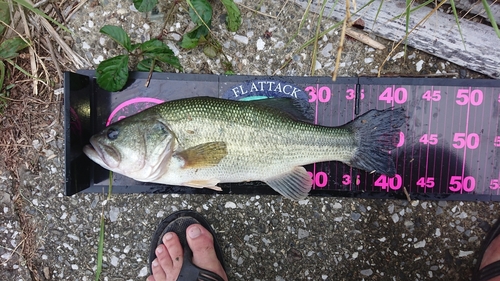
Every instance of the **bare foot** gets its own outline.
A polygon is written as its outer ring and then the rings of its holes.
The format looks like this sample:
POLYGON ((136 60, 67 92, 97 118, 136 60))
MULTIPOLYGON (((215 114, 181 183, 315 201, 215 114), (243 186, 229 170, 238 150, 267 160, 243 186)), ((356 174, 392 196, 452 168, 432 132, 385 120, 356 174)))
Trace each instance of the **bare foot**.
MULTIPOLYGON (((480 269, 481 269, 490 264, 496 261, 500 260, 500 236, 497 236, 488 247, 483 256, 483 258, 481 262, 480 269)), ((500 276, 494 278, 489 280, 490 281, 500 281, 500 276)))
MULTIPOLYGON (((156 254, 157 258, 152 262, 152 275, 147 278, 147 281, 174 281, 178 278, 183 262, 183 250, 178 237, 174 232, 167 232, 162 239, 163 243, 156 248, 156 254)), ((193 264, 199 267, 217 274, 227 281, 227 276, 223 268, 216 255, 214 247, 214 241, 211 233, 199 224, 192 224, 186 230, 186 236, 189 246, 193 253, 193 264)))

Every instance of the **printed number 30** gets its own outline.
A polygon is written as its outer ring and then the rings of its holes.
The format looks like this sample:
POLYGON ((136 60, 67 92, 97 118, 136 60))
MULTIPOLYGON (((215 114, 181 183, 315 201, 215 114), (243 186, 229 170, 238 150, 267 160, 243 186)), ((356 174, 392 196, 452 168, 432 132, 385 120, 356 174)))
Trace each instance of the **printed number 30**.
POLYGON ((331 97, 331 91, 329 87, 324 86, 319 88, 311 86, 309 86, 304 89, 309 92, 308 93, 310 98, 309 97, 309 102, 314 102, 318 101, 322 103, 325 103, 330 101, 331 97))

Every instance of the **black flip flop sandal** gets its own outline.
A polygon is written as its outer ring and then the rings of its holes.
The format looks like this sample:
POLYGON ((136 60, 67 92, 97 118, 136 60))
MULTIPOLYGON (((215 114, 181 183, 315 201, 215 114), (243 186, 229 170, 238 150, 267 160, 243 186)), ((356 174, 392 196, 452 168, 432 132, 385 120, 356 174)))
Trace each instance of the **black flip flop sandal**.
POLYGON ((486 266, 480 270, 479 268, 481 264, 482 259, 486 250, 491 243, 496 238, 500 235, 500 217, 492 227, 488 233, 481 247, 478 262, 475 269, 473 274, 472 281, 486 281, 498 276, 500 276, 500 260, 492 263, 486 266))
POLYGON ((151 242, 149 258, 149 270, 152 275, 152 262, 156 257, 155 250, 158 245, 162 244, 162 237, 168 232, 175 232, 178 236, 184 251, 183 264, 179 276, 177 280, 182 281, 193 281, 197 280, 202 281, 224 281, 224 279, 216 273, 200 268, 192 263, 193 254, 186 240, 186 231, 187 227, 198 222, 200 224, 211 233, 214 238, 214 246, 217 257, 225 271, 226 270, 221 249, 216 239, 215 232, 206 219, 200 214, 194 211, 186 210, 181 210, 170 215, 159 223, 156 231, 152 237, 151 242))

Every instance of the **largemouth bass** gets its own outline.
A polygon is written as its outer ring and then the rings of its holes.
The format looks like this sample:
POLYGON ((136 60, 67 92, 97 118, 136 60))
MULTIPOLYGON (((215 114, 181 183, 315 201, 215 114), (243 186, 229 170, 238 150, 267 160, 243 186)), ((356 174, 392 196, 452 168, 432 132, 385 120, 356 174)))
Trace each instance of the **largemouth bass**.
POLYGON ((101 166, 139 181, 220 190, 217 184, 228 182, 262 181, 287 198, 298 200, 305 198, 311 189, 312 181, 303 165, 327 161, 339 161, 356 168, 394 177, 395 167, 389 151, 395 148, 399 134, 399 129, 405 121, 404 109, 371 110, 340 127, 328 127, 316 125, 300 120, 304 113, 303 108, 297 107, 293 99, 283 98, 258 101, 236 101, 207 97, 196 97, 162 103, 112 124, 99 133, 91 137, 90 144, 83 149, 87 156, 101 166))

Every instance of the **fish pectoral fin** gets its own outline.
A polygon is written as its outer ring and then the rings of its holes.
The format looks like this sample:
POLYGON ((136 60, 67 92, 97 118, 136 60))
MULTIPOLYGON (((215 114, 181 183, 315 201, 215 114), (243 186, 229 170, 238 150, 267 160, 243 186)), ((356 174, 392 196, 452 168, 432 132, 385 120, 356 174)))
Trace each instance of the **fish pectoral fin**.
POLYGON ((181 168, 200 168, 211 167, 217 165, 227 154, 227 147, 225 142, 208 142, 189 148, 178 153, 176 155, 184 160, 184 164, 181 168))
POLYGON ((187 182, 183 183, 184 187, 185 186, 196 188, 206 188, 211 189, 217 191, 222 191, 222 189, 216 184, 220 182, 218 179, 209 179, 207 180, 194 180, 187 182))
POLYGON ((298 166, 286 173, 264 180, 264 182, 274 189, 285 197, 297 201, 306 198, 312 186, 312 180, 307 172, 304 167, 298 166))

